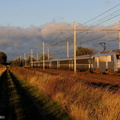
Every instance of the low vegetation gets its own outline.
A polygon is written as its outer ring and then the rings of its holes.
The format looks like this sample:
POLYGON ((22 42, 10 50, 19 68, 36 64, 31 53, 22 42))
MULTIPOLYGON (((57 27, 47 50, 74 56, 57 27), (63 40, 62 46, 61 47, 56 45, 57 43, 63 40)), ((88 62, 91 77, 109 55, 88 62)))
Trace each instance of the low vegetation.
POLYGON ((59 108, 58 104, 48 97, 45 96, 40 90, 35 87, 30 85, 29 83, 24 80, 19 78, 14 74, 8 70, 7 70, 1 75, 0 84, 0 96, 3 96, 1 97, 0 98, 0 115, 1 119, 12 120, 71 120, 67 113, 61 109, 59 108))
POLYGON ((98 51, 97 50, 83 47, 79 46, 78 45, 76 52, 77 57, 78 56, 83 55, 89 55, 94 54, 98 51))
POLYGON ((12 68, 12 72, 13 72, 28 82, 32 85, 43 91, 45 95, 57 102, 60 107, 64 110, 75 120, 119 120, 120 118, 120 91, 115 93, 111 92, 110 92, 108 88, 94 88, 90 86, 87 86, 83 84, 82 80, 78 80, 75 75, 53 75, 41 73, 37 71, 30 70, 23 68, 12 68))
POLYGON ((7 59, 7 55, 3 52, 0 51, 0 65, 6 65, 7 59))

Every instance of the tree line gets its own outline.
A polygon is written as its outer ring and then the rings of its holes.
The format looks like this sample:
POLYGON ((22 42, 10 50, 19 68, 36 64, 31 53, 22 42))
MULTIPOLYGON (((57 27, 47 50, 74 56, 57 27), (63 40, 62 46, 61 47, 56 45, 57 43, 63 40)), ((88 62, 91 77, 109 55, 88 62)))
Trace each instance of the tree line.
POLYGON ((6 65, 7 61, 7 56, 4 52, 0 52, 0 65, 6 65))

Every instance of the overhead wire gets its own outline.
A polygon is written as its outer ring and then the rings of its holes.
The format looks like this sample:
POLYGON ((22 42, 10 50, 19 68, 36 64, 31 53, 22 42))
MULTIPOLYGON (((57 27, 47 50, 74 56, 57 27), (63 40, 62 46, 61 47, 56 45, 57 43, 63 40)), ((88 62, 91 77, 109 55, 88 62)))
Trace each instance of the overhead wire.
MULTIPOLYGON (((104 23, 114 18, 119 16, 120 15, 119 11, 120 13, 120 9, 118 10, 114 12, 113 12, 105 17, 102 18, 96 22, 95 22, 91 24, 96 24, 94 26, 90 26, 88 29, 88 32, 91 28, 92 29, 102 24, 103 23, 104 23)), ((83 24, 82 25, 86 24, 96 19, 109 12, 115 8, 119 6, 120 6, 120 4, 117 5, 110 9, 106 11, 92 19, 88 21, 83 24)), ((67 38, 58 42, 57 42, 51 46, 54 46, 66 41, 68 41, 68 40, 73 38, 73 36, 71 36, 67 38)), ((54 39, 56 40, 62 36, 63 35, 62 30, 61 33, 54 39)), ((89 42, 94 40, 102 38, 103 34, 102 36, 89 41, 89 42)), ((86 36, 88 33, 85 33, 80 39, 86 36)), ((85 32, 79 32, 81 33, 77 33, 77 35, 84 33, 85 32)), ((78 25, 77 28, 79 27, 78 25)))
MULTIPOLYGON (((109 33, 106 33, 98 37, 91 40, 85 41, 80 43, 80 44, 84 44, 88 42, 94 41, 98 39, 104 38, 106 34, 107 35, 109 33)), ((109 41, 108 39, 107 41, 109 41)), ((114 33, 113 32, 113 34, 114 34, 114 33)), ((107 36, 106 35, 106 37, 107 37, 107 36)))
MULTIPOLYGON (((115 6, 104 12, 93 18, 82 24, 83 25, 88 23, 94 20, 107 13, 117 7, 120 6, 120 3, 115 6)), ((79 26, 78 25, 78 27, 79 27, 79 26)))
MULTIPOLYGON (((108 32, 98 37, 91 40, 85 41, 84 42, 80 42, 81 44, 87 43, 87 42, 90 42, 98 39, 100 39, 104 37, 104 38, 108 36, 109 37, 111 36, 111 32, 113 34, 116 33, 116 31, 107 31, 108 32), (108 33, 110 33, 110 35, 108 33), (104 35, 107 35, 107 36, 104 35)), ((109 26, 111 28, 111 27, 114 27, 117 26, 118 27, 118 24, 114 26, 109 26)), ((80 41, 83 36, 80 38, 80 41)), ((108 39, 107 41, 109 41, 108 39)), ((105 32, 105 31, 104 31, 105 32)), ((91 32, 92 33, 92 32, 91 32)), ((78 39, 79 40, 79 39, 78 39)))
MULTIPOLYGON (((102 21, 102 19, 98 21, 101 21, 95 25, 97 25, 92 26, 89 28, 87 30, 89 31, 94 28, 97 27, 98 25, 101 25, 101 24, 110 20, 120 15, 120 13, 118 14, 113 16, 113 14, 119 11, 120 12, 120 9, 114 12, 106 17, 102 18, 105 19, 105 20, 102 21), (110 18, 107 18, 108 17, 110 16, 110 18), (106 18, 106 19, 105 18, 106 18)), ((69 40, 70 38, 72 38, 73 36, 71 36, 68 38, 64 40, 61 40, 60 42, 57 42, 56 44, 69 40)), ((85 33, 82 37, 86 36, 88 33, 85 33)), ((78 34, 82 34, 84 31, 83 32, 77 33, 77 36, 78 34)))
MULTIPOLYGON (((95 27, 96 27, 101 24, 110 20, 111 19, 112 19, 120 15, 120 14, 117 15, 112 17, 107 19, 107 20, 102 21, 104 22, 99 23, 96 25, 89 28, 88 27, 88 31, 89 31, 95 27)), ((89 33, 85 33, 80 39, 81 39, 89 33)), ((83 32, 79 33, 76 35, 83 33, 83 32)), ((120 10, 119 9, 119 11, 120 11, 120 10)))
MULTIPOLYGON (((64 34, 61 30, 60 33, 54 40, 54 41, 58 39, 60 36, 64 34)), ((71 25, 70 23, 66 25, 67 28, 70 24, 71 25)), ((52 45, 50 46, 55 46, 56 44, 56 43, 52 45)), ((66 26, 64 26, 64 27, 65 27, 66 26)))
MULTIPOLYGON (((120 12, 120 9, 116 11, 106 17, 105 17, 99 20, 101 22, 97 24, 94 26, 90 26, 92 27, 88 28, 88 31, 93 28, 96 27, 101 24, 110 20, 111 19, 112 19, 120 15, 120 14, 114 16, 113 15, 117 12, 120 12), (110 16, 110 18, 109 18, 105 20, 104 19, 110 16), (104 21, 101 20, 103 19, 104 21), (111 17, 112 15, 113 17, 111 17)), ((120 2, 119 4, 110 9, 103 13, 92 19, 84 23, 85 24, 92 21, 101 16, 115 8, 119 6, 120 6, 120 2)), ((82 31, 80 34, 83 33, 82 31)), ((77 36, 79 34, 78 32, 77 36)), ((83 24, 82 23, 82 25, 83 25, 83 24)), ((86 35, 86 34, 85 33, 85 35, 86 35)))
MULTIPOLYGON (((118 14, 115 13, 120 12, 120 9, 116 11, 105 17, 100 19, 99 21, 98 19, 98 23, 94 26, 92 27, 95 27, 101 24, 114 18, 120 15, 120 13, 118 14), (115 14, 115 15, 114 16, 114 14, 115 14), (103 19, 103 20, 102 21, 102 19, 103 19), (105 20, 104 21, 104 19, 105 19, 105 20)), ((92 23, 93 24, 96 22, 92 23)))

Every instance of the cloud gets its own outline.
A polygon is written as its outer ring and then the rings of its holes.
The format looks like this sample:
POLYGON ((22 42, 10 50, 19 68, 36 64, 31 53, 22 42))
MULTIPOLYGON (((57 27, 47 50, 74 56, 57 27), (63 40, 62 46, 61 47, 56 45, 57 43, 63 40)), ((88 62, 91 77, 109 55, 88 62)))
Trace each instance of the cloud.
MULTIPOLYGON (((68 27, 68 23, 64 22, 57 23, 53 22, 51 23, 45 24, 42 29, 41 32, 42 37, 47 40, 51 39, 55 39, 60 33, 61 28, 62 29, 65 29, 67 26, 67 30, 68 29, 67 25, 68 27)), ((71 26, 70 24, 69 26, 71 26)))
POLYGON ((3 27, 4 26, 0 27, 0 49, 1 51, 5 51, 8 55, 8 59, 13 59, 13 56, 11 56, 11 53, 14 53, 14 56, 19 56, 20 51, 24 53, 26 50, 31 48, 38 44, 41 39, 41 41, 43 40, 41 35, 40 34, 40 28, 33 27, 27 28, 26 29, 18 27, 7 26, 3 27), (16 53, 13 52, 15 51, 16 53))
MULTIPOLYGON (((41 26, 42 27, 38 27, 32 26, 28 28, 17 27, 11 26, 0 26, 0 51, 2 51, 6 53, 8 57, 9 60, 13 59, 19 56, 24 54, 25 52, 29 52, 30 54, 30 49, 35 49, 36 46, 39 46, 39 51, 42 50, 42 42, 45 42, 45 48, 47 48, 47 46, 52 46, 50 45, 56 44, 56 46, 66 46, 66 43, 68 40, 70 43, 72 47, 73 41, 73 31, 65 31, 68 29, 73 29, 73 25, 65 22, 61 22, 55 23, 57 22, 52 22, 41 26), (59 30, 64 29, 66 30, 62 31, 59 30), (61 42, 64 41, 66 41, 65 42, 61 42)), ((86 47, 91 47, 95 46, 92 43, 97 44, 102 41, 104 41, 104 37, 106 40, 110 39, 114 39, 116 36, 113 34, 105 34, 106 35, 102 38, 102 37, 98 40, 92 40, 103 35, 104 33, 98 32, 94 33, 96 32, 91 33, 83 32, 81 35, 81 32, 77 32, 77 45, 82 45, 86 47), (85 36, 83 35, 86 34, 85 36), (82 37, 83 36, 85 37, 82 37)), ((54 51, 58 50, 60 52, 59 47, 52 47, 51 49, 54 51)), ((118 25, 114 25, 112 26, 107 26, 110 27, 116 26, 118 25)), ((82 27, 86 28, 89 26, 83 26, 82 27)), ((58 55, 57 51, 55 56, 57 56, 58 55)), ((65 52, 66 48, 65 48, 61 50, 64 50, 65 52)), ((105 26, 101 26, 102 29, 105 26)), ((79 25, 81 25, 80 23, 79 25)), ((80 26, 79 28, 81 28, 80 26)), ((62 54, 58 54, 60 55, 62 54)))

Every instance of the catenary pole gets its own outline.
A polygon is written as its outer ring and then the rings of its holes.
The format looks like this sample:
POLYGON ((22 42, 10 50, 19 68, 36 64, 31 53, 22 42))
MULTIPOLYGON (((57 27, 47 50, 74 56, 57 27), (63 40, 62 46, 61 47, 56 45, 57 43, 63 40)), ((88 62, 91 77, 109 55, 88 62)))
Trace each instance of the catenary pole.
POLYGON ((69 57, 69 42, 67 42, 67 57, 69 57))
POLYGON ((45 57, 44 53, 45 55, 44 50, 44 41, 42 44, 42 52, 43 56, 42 54, 43 58, 43 69, 45 69, 45 57))
POLYGON ((31 63, 31 67, 33 67, 33 50, 31 48, 31 54, 30 59, 31 63))
POLYGON ((119 24, 118 37, 118 49, 120 49, 120 20, 119 23, 117 24, 119 24))
POLYGON ((39 57, 38 59, 39 56, 37 51, 36 55, 36 59, 38 62, 39 57))
POLYGON ((74 34, 74 72, 76 75, 76 22, 75 21, 73 22, 74 26, 73 30, 74 34))
POLYGON ((76 29, 77 31, 76 26, 76 22, 74 20, 73 25, 73 29, 66 30, 66 29, 60 30, 61 31, 65 30, 65 31, 73 31, 74 41, 73 48, 74 46, 74 61, 73 59, 74 63, 74 72, 76 75, 76 29))
POLYGON ((26 65, 26 53, 24 53, 24 57, 25 67, 26 65))
POLYGON ((118 47, 120 50, 120 21, 119 24, 119 29, 76 29, 76 22, 73 22, 73 27, 74 25, 73 29, 68 29, 70 30, 66 29, 59 29, 59 31, 73 31, 74 33, 74 73, 76 73, 76 31, 118 31, 118 47))
POLYGON ((50 50, 48 48, 48 61, 50 58, 50 50))

